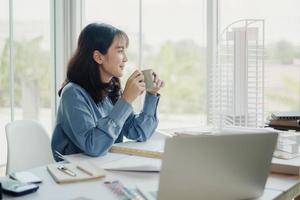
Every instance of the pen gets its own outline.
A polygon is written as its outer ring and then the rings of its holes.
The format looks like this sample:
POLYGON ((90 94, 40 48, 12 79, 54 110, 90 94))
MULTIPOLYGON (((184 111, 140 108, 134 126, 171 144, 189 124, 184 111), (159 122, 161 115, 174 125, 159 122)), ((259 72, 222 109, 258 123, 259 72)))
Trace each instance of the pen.
POLYGON ((134 198, 133 195, 126 189, 124 187, 119 181, 115 181, 109 182, 111 181, 107 181, 103 183, 115 194, 120 198, 127 200, 135 200, 135 196, 134 198))
POLYGON ((121 188, 125 194, 126 192, 130 197, 131 200, 138 200, 137 196, 133 193, 127 188, 123 185, 121 183, 121 188))
POLYGON ((141 195, 144 200, 148 200, 152 199, 150 198, 149 197, 145 192, 141 190, 141 187, 140 189, 137 185, 136 187, 136 191, 141 195))
POLYGON ((59 170, 71 176, 75 177, 76 175, 76 173, 72 171, 63 165, 60 165, 56 168, 59 170))
POLYGON ((64 161, 68 162, 66 163, 71 163, 70 160, 69 160, 63 155, 59 152, 55 150, 55 152, 56 156, 64 161))
POLYGON ((118 184, 120 188, 123 193, 124 194, 128 197, 129 197, 130 200, 145 200, 145 198, 143 196, 139 195, 134 192, 130 190, 122 184, 119 182, 118 183, 118 184))
POLYGON ((83 168, 79 165, 78 165, 75 167, 87 174, 91 176, 93 176, 93 173, 83 168))

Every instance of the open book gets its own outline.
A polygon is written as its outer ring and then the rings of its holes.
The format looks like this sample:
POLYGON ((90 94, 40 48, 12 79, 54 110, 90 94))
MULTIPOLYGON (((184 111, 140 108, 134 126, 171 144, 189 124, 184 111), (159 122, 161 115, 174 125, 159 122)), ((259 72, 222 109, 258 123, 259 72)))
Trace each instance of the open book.
POLYGON ((103 169, 96 166, 93 163, 85 161, 84 162, 72 163, 56 163, 48 165, 47 168, 50 174, 57 183, 69 183, 83 181, 100 178, 105 177, 105 172, 103 169))

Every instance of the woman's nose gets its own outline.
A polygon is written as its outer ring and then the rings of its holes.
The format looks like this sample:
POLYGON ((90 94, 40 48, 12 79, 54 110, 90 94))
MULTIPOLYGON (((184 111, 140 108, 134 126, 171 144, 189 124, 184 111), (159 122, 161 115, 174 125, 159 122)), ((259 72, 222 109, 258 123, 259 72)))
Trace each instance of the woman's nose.
POLYGON ((124 52, 123 62, 127 62, 128 60, 126 54, 124 52))

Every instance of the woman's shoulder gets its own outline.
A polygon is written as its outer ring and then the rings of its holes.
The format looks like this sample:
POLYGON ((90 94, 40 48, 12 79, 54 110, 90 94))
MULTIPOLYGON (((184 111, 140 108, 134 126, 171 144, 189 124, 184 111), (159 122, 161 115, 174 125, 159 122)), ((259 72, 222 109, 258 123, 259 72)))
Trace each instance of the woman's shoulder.
POLYGON ((62 97, 71 96, 88 96, 88 95, 86 91, 86 90, 79 85, 75 83, 71 82, 70 82, 66 84, 62 91, 62 97))

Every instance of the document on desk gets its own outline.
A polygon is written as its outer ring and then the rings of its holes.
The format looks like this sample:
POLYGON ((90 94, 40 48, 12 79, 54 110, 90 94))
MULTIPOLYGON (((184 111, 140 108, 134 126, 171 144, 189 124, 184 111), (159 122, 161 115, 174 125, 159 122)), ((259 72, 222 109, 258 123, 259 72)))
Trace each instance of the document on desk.
POLYGON ((213 133, 212 129, 211 128, 197 127, 193 127, 189 128, 184 128, 174 129, 175 136, 176 135, 190 136, 207 135, 212 135, 213 133))
POLYGON ((145 157, 154 158, 158 158, 158 159, 162 158, 162 156, 164 145, 164 141, 162 140, 155 140, 155 138, 145 142, 140 142, 132 141, 114 144, 111 148, 110 151, 112 153, 116 153, 132 155, 140 156, 145 157))
POLYGON ((74 163, 88 161, 95 164, 95 165, 100 166, 104 163, 110 162, 116 160, 122 159, 123 158, 128 156, 124 154, 116 154, 108 152, 108 153, 102 156, 98 157, 91 157, 82 153, 78 154, 68 155, 65 157, 69 158, 67 159, 74 163))
POLYGON ((159 172, 161 167, 161 160, 159 159, 151 158, 136 156, 126 156, 128 157, 124 158, 114 161, 107 163, 101 166, 103 169, 111 171, 118 171, 137 172, 159 172))

